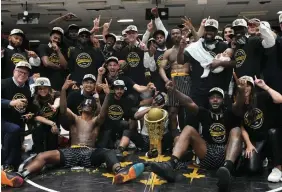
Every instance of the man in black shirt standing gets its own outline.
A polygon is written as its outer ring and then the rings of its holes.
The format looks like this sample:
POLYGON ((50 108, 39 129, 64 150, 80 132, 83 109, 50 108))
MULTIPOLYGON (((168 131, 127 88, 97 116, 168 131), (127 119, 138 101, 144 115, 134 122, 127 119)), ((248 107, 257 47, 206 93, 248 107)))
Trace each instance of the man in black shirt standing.
POLYGON ((71 75, 71 79, 75 81, 79 85, 81 85, 82 81, 83 78, 85 74, 90 74, 97 75, 97 71, 98 67, 102 65, 104 61, 104 57, 101 51, 99 50, 95 50, 91 44, 90 39, 90 32, 89 30, 85 28, 81 28, 78 32, 78 42, 77 46, 73 49, 70 50, 68 61, 68 65, 71 75))
POLYGON ((245 85, 239 88, 241 94, 231 110, 224 107, 224 92, 221 88, 215 87, 209 91, 209 109, 201 107, 194 103, 192 99, 175 89, 175 87, 172 82, 168 82, 166 86, 169 91, 173 91, 181 104, 187 107, 200 121, 203 127, 202 133, 203 139, 194 127, 186 126, 181 133, 181 134, 174 147, 172 157, 170 161, 162 163, 155 163, 151 164, 152 171, 169 181, 174 182, 176 178, 173 170, 179 162, 179 160, 187 150, 189 145, 191 145, 197 157, 198 164, 207 169, 212 169, 219 168, 217 174, 219 178, 218 186, 221 188, 228 189, 230 182, 230 172, 232 171, 234 162, 240 154, 242 148, 241 143, 240 119, 235 116, 232 111, 240 111, 236 108, 243 106, 243 92, 245 88, 245 85))
POLYGON ((126 28, 127 38, 129 42, 129 45, 124 48, 121 52, 118 59, 120 60, 124 60, 126 63, 122 69, 124 75, 129 77, 130 78, 135 82, 140 85, 144 85, 146 84, 145 73, 145 68, 143 63, 144 55, 144 51, 140 48, 139 48, 137 39, 138 37, 138 31, 136 26, 134 25, 130 25, 126 28))
POLYGON ((1 78, 4 79, 13 76, 13 72, 17 63, 21 61, 29 61, 30 65, 33 66, 39 66, 40 64, 40 59, 35 52, 31 51, 23 50, 22 48, 22 44, 25 39, 25 36, 22 30, 18 29, 14 29, 10 32, 9 39, 9 45, 2 50, 3 51, 1 69, 1 78))
POLYGON ((193 100, 198 106, 207 107, 208 105, 208 99, 209 90, 214 87, 219 87, 225 91, 223 92, 227 92, 229 83, 232 76, 232 72, 231 68, 235 65, 235 62, 229 61, 222 61, 216 60, 212 61, 210 65, 210 69, 212 70, 219 66, 226 68, 222 72, 218 73, 211 73, 205 78, 200 78, 203 73, 204 69, 201 65, 202 61, 202 57, 199 57, 198 52, 204 49, 204 55, 207 52, 213 57, 220 53, 224 52, 228 48, 227 44, 219 40, 215 39, 218 29, 218 22, 214 19, 208 19, 205 23, 205 30, 204 37, 197 41, 194 45, 192 44, 186 48, 182 46, 178 53, 178 62, 183 63, 189 63, 192 68, 191 77, 192 79, 191 96, 193 100))
POLYGON ((232 28, 234 31, 234 38, 236 45, 233 57, 236 62, 236 66, 235 71, 238 77, 239 78, 245 75, 253 77, 255 76, 260 77, 261 69, 261 65, 264 54, 270 54, 273 50, 268 48, 272 48, 275 44, 275 39, 273 35, 271 30, 261 22, 258 22, 257 19, 249 20, 248 22, 258 27, 260 31, 261 37, 255 36, 246 37, 247 27, 247 23, 244 19, 236 19, 232 24, 232 28))
POLYGON ((50 39, 48 44, 43 44, 39 45, 38 49, 39 55, 43 64, 40 72, 40 76, 45 77, 47 77, 50 81, 53 89, 56 90, 60 90, 64 82, 64 76, 62 75, 64 71, 67 67, 67 62, 65 58, 63 51, 62 53, 61 43, 64 32, 60 27, 54 27, 51 32, 50 35, 50 39))
POLYGON ((18 166, 21 160, 21 142, 20 133, 24 131, 25 125, 23 119, 22 119, 27 112, 31 112, 32 101, 31 98, 31 93, 29 87, 26 83, 28 79, 31 69, 31 65, 25 61, 20 61, 15 68, 13 77, 8 78, 2 80, 1 85, 1 104, 2 112, 1 116, 2 138, 2 148, 1 152, 2 156, 2 162, 4 169, 8 169, 12 170, 18 166))

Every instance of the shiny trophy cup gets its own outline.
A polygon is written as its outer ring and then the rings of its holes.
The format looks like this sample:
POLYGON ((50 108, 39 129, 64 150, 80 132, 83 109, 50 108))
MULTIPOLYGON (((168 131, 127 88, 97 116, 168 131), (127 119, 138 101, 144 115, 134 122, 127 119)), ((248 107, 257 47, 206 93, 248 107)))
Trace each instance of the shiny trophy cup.
POLYGON ((148 130, 150 145, 150 150, 155 149, 159 150, 158 151, 158 155, 161 155, 162 153, 162 140, 165 128, 165 124, 167 120, 168 116, 168 112, 165 110, 157 108, 153 108, 144 116, 145 122, 145 124, 148 130))

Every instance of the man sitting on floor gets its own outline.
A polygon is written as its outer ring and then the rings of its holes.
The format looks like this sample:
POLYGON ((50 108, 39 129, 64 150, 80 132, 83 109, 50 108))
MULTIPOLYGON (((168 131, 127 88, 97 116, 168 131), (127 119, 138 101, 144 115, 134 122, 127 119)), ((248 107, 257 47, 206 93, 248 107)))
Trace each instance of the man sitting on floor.
MULTIPOLYGON (((174 85, 172 82, 168 82, 166 86, 169 91, 173 91, 177 99, 179 99, 180 103, 189 109, 198 118, 202 125, 202 138, 201 136, 194 127, 187 125, 183 130, 174 148, 171 160, 167 162, 157 163, 152 163, 151 168, 153 172, 170 182, 174 182, 177 178, 174 169, 177 165, 180 159, 187 150, 190 144, 191 145, 197 157, 200 166, 206 169, 215 169, 219 168, 216 175, 219 177, 219 181, 218 186, 225 191, 229 191, 229 186, 231 179, 231 172, 234 166, 233 164, 240 154, 242 148, 241 145, 242 141, 240 127, 240 118, 238 118, 232 113, 242 105, 243 101, 242 97, 238 96, 237 100, 232 109, 225 110, 223 101, 224 99, 224 92, 221 88, 215 87, 209 91, 209 102, 210 108, 206 109, 198 106, 193 102, 191 98, 176 90, 174 85)), ((241 94, 244 93, 244 87, 238 87, 241 94)))
MULTIPOLYGON (((62 88, 60 102, 60 111, 63 121, 62 126, 71 130, 71 148, 62 149, 44 152, 39 154, 38 156, 19 173, 7 172, 1 171, 1 184, 7 185, 13 187, 18 187, 22 186, 24 179, 32 173, 38 172, 47 164, 56 164, 68 168, 75 166, 81 166, 85 167, 98 166, 105 162, 106 162, 108 168, 111 168, 114 173, 116 174, 114 178, 114 183, 123 183, 136 178, 144 171, 144 164, 142 163, 135 164, 128 168, 122 168, 113 151, 105 149, 96 149, 94 145, 97 137, 100 126, 103 122, 107 113, 108 105, 111 94, 107 94, 102 107, 100 113, 97 117, 94 117, 93 113, 97 108, 94 99, 86 99, 82 107, 82 112, 81 116, 77 116, 67 108, 66 95, 66 90, 76 82, 69 80, 69 74, 62 88)), ((103 89, 109 89, 108 86, 103 86, 103 89)))

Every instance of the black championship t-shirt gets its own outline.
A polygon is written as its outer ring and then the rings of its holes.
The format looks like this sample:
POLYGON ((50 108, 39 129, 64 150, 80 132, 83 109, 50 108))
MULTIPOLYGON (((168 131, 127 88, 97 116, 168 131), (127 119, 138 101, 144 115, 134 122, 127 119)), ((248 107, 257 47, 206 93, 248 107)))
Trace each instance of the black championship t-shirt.
POLYGON ((225 110, 223 114, 217 118, 208 110, 204 108, 200 107, 199 106, 199 110, 197 116, 202 126, 202 134, 205 141, 210 144, 215 144, 224 145, 228 142, 229 133, 232 128, 239 127, 240 125, 240 118, 236 116, 229 110, 225 110), (214 118, 211 117, 214 116, 214 118))
MULTIPOLYGON (((64 71, 61 69, 55 69, 48 67, 46 67, 42 64, 41 63, 40 76, 42 77, 46 77, 50 80, 51 84, 51 87, 55 90, 61 90, 61 88, 64 82, 64 71)), ((50 48, 48 44, 42 44, 38 46, 38 52, 40 58, 42 63, 42 59, 43 56, 47 56, 50 62, 54 63, 55 65, 59 65, 59 57, 56 51, 55 51, 51 48, 50 48)))
POLYGON ((135 111, 128 107, 128 102, 126 98, 124 97, 123 96, 120 100, 116 100, 114 97, 112 100, 110 100, 108 111, 108 114, 104 123, 105 127, 114 128, 115 123, 119 122, 120 121, 124 118, 128 118, 133 119, 134 117, 135 111))
POLYGON ((37 115, 44 117, 47 119, 52 120, 50 121, 57 122, 58 124, 59 116, 59 108, 54 112, 48 104, 48 103, 52 105, 56 99, 60 97, 60 92, 55 91, 57 92, 54 93, 54 97, 53 99, 49 98, 50 99, 43 101, 38 102, 40 103, 34 102, 34 103, 37 107, 37 111, 38 111, 37 115))
POLYGON ((97 50, 90 46, 83 47, 79 45, 73 49, 70 50, 68 62, 69 69, 71 73, 71 79, 77 82, 78 85, 80 85, 85 74, 92 74, 96 76, 98 67, 101 66, 104 62, 104 57, 101 51, 97 50))
POLYGON ((127 76, 130 78, 135 82, 140 85, 146 85, 145 72, 145 68, 143 63, 144 55, 144 51, 137 47, 129 48, 130 47, 126 47, 121 51, 119 60, 125 60, 127 63, 127 65, 122 69, 125 76, 127 76))
MULTIPOLYGON (((231 79, 232 73, 232 69, 230 68, 225 68, 222 72, 218 73, 214 73, 210 72, 207 78, 200 78, 203 73, 204 69, 197 60, 196 60, 186 51, 184 54, 184 62, 186 63, 190 63, 192 69, 191 74, 192 81, 191 94, 194 95, 207 95, 210 89, 214 87, 219 87, 226 91, 228 90, 229 83, 231 79)), ((226 43, 219 41, 216 45, 214 49, 211 51, 207 50, 214 58, 218 53, 222 53, 229 47, 226 43)))
MULTIPOLYGON (((155 52, 154 58, 157 68, 155 72, 151 72, 152 80, 156 87, 158 91, 165 91, 166 93, 165 84, 165 83, 161 77, 159 73, 159 69, 162 61, 163 60, 163 56, 165 51, 157 49, 156 54, 155 52)), ((171 66, 169 62, 168 62, 165 68, 165 70, 166 74, 169 79, 171 78, 171 66)))
POLYGON ((18 87, 14 82, 12 78, 6 78, 8 79, 3 79, 1 83, 1 99, 13 100, 20 99, 26 99, 28 104, 21 108, 17 107, 2 108, 2 112, 1 116, 3 120, 14 123, 19 125, 23 125, 23 121, 21 118, 21 116, 29 112, 33 113, 35 112, 34 108, 32 104, 32 101, 30 89, 28 85, 26 85, 23 87, 18 87))
POLYGON ((8 78, 13 76, 13 72, 15 68, 15 66, 18 62, 23 61, 28 61, 28 56, 26 52, 21 50, 20 48, 12 49, 8 48, 4 48, 4 55, 1 60, 1 79, 3 79, 8 78))
POLYGON ((272 124, 273 126, 277 121, 276 117, 278 117, 276 108, 278 108, 278 105, 273 103, 273 101, 270 95, 266 92, 259 92, 261 93, 257 93, 257 106, 252 109, 253 110, 248 110, 249 106, 245 105, 245 111, 244 115, 243 124, 244 127, 248 133, 251 140, 254 141, 258 141, 266 139, 268 129, 272 128, 272 124))
POLYGON ((235 72, 238 77, 239 78, 245 75, 253 77, 256 75, 259 78, 261 70, 261 64, 264 53, 264 49, 262 45, 262 39, 256 36, 252 36, 247 39, 247 40, 246 44, 242 45, 238 44, 236 44, 236 48, 234 50, 233 59, 231 59, 236 61, 236 63, 235 72))

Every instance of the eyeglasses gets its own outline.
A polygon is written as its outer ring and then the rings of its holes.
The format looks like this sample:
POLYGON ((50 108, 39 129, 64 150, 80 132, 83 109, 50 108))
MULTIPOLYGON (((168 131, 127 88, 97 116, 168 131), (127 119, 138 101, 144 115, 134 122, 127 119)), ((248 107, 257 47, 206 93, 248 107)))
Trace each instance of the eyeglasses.
POLYGON ((16 69, 18 70, 14 70, 16 71, 21 75, 28 75, 29 73, 30 72, 26 72, 16 69))

